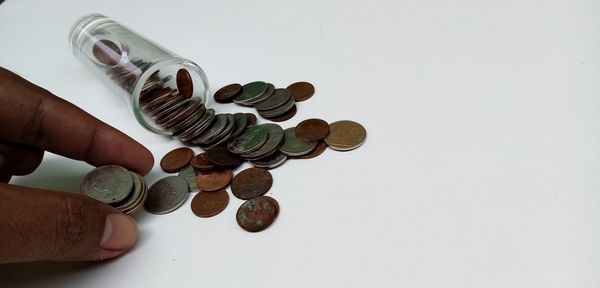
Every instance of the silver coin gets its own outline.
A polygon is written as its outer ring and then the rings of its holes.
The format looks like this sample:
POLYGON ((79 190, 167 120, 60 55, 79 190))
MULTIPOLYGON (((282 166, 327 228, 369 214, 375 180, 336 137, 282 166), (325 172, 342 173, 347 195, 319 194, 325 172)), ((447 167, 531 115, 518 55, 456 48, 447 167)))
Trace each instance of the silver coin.
POLYGON ((245 130, 248 125, 248 118, 246 114, 244 113, 235 113, 234 116, 234 126, 231 137, 235 137, 239 135, 245 130))
POLYGON ((312 142, 308 143, 296 138, 295 131, 295 126, 284 130, 284 137, 285 139, 283 145, 278 149, 283 153, 289 156, 300 156, 305 155, 311 152, 317 146, 318 142, 312 142))
POLYGON ((184 203, 189 194, 189 187, 187 182, 183 178, 176 176, 170 176, 160 180, 152 185, 148 190, 148 194, 144 206, 147 211, 154 214, 165 214, 174 211, 184 203))
POLYGON ((290 98, 294 98, 293 97, 290 90, 286 89, 276 89, 272 96, 262 101, 255 104, 254 107, 258 110, 271 110, 282 106, 288 102, 290 98))
POLYGON ((140 190, 141 192, 140 194, 135 200, 132 204, 122 210, 123 213, 130 215, 134 213, 139 210, 143 204, 147 196, 147 186, 144 181, 143 177, 136 173, 132 172, 133 176, 138 179, 139 179, 142 186, 140 190))
POLYGON ((150 112, 155 108, 171 97, 171 93, 175 90, 169 89, 163 89, 160 91, 156 93, 160 93, 153 99, 149 102, 142 105, 142 109, 143 109, 150 112))
POLYGON ((156 77, 155 79, 149 79, 144 85, 142 89, 140 94, 140 98, 143 98, 146 94, 147 93, 157 88, 161 87, 173 77, 169 74, 167 77, 161 78, 156 77))
POLYGON ((227 123, 227 118, 228 117, 223 114, 218 114, 220 115, 216 115, 215 119, 209 128, 200 135, 191 141, 195 144, 202 144, 217 135, 224 129, 227 123))
POLYGON ((194 114, 195 111, 196 113, 202 104, 201 101, 194 99, 186 100, 182 101, 187 103, 182 106, 182 110, 175 115, 167 121, 160 124, 158 122, 156 123, 160 125, 166 129, 170 129, 173 127, 177 126, 185 119, 191 116, 195 116, 198 114, 194 114))
POLYGON ((198 190, 196 179, 196 175, 195 170, 191 165, 189 165, 185 167, 178 173, 178 176, 183 178, 188 184, 189 192, 194 192, 198 190))
POLYGON ((96 168, 84 176, 81 187, 81 191, 83 194, 100 201, 109 204, 118 202, 126 198, 132 191, 134 184, 134 179, 129 171, 122 167, 114 165, 107 165, 96 168))
POLYGON ((185 132, 185 137, 182 135, 180 138, 180 140, 187 142, 192 140, 200 135, 207 129, 208 129, 214 120, 216 118, 214 109, 207 109, 206 113, 205 114, 202 118, 198 120, 198 124, 193 126, 193 130, 191 130, 187 132, 185 132))
POLYGON ((268 123, 260 125, 267 129, 269 134, 268 139, 260 148, 250 153, 240 155, 244 158, 250 160, 260 159, 268 156, 279 150, 278 149, 283 145, 284 137, 284 130, 279 125, 271 123, 268 123))
POLYGON ((255 151, 261 147, 267 141, 269 136, 269 130, 262 125, 249 126, 241 135, 232 139, 228 142, 227 147, 229 151, 235 154, 246 154, 255 151))
POLYGON ((152 118, 155 122, 155 123, 166 120, 163 118, 168 118, 175 110, 182 109, 182 105, 183 106, 188 103, 184 101, 180 101, 182 102, 177 103, 170 107, 160 112, 153 115, 152 118))
POLYGON ((281 106, 278 107, 272 110, 267 110, 265 111, 261 110, 257 110, 257 111, 262 117, 266 118, 270 118, 279 116, 284 114, 294 107, 295 103, 295 101, 293 97, 290 98, 290 99, 281 106))
POLYGON ((158 107, 151 109, 151 113, 152 115, 156 115, 163 112, 177 104, 187 99, 184 98, 184 97, 178 94, 174 94, 176 93, 175 91, 173 95, 172 93, 170 97, 163 103, 158 107))
POLYGON ((201 145, 202 150, 208 150, 212 148, 216 147, 225 142, 229 139, 232 133, 234 125, 234 118, 233 114, 224 114, 227 118, 227 123, 224 129, 217 135, 211 139, 206 142, 206 143, 201 145))
POLYGON ((285 162, 288 158, 288 156, 280 152, 279 152, 266 157, 261 159, 255 160, 250 161, 250 162, 254 167, 268 169, 272 169, 279 166, 285 162))
POLYGON ((254 105, 254 104, 262 101, 272 96, 275 90, 275 88, 273 84, 268 83, 267 85, 267 89, 265 93, 257 97, 250 99, 248 99, 245 103, 250 105, 254 105))
POLYGON ((173 137, 177 137, 189 128, 190 128, 196 125, 204 116, 206 112, 206 107, 202 104, 200 104, 200 107, 195 111, 188 118, 184 119, 179 123, 171 128, 170 130, 173 131, 173 137))
POLYGON ((208 126, 207 121, 208 120, 212 121, 214 118, 214 110, 208 108, 203 114, 203 116, 199 119, 194 124, 189 127, 183 129, 174 133, 173 136, 178 138, 182 141, 186 142, 192 139, 202 131, 197 131, 206 126, 208 126))
POLYGON ((131 207, 136 201, 141 196, 143 187, 142 183, 143 181, 139 178, 133 172, 129 172, 132 173, 132 177, 134 185, 132 190, 126 198, 116 203, 113 203, 110 205, 122 211, 126 210, 126 209, 131 207))

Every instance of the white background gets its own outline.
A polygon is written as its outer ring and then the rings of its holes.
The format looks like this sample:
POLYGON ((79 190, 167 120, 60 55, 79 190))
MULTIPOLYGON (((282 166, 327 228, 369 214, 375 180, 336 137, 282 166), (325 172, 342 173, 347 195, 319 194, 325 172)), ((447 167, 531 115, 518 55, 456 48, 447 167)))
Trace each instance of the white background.
MULTIPOLYGON (((313 82, 317 90, 315 97, 299 105, 299 115, 281 125, 288 128, 307 118, 319 117, 328 121, 351 118, 363 124, 368 130, 368 141, 358 150, 342 153, 329 150, 314 160, 291 161, 273 171, 274 186, 268 194, 280 201, 281 213, 275 224, 261 234, 245 233, 235 222, 235 213, 242 201, 233 197, 224 213, 209 219, 195 218, 189 207, 191 196, 182 208, 165 216, 138 213, 139 241, 131 252, 113 261, 93 264, 24 264, 0 266, 0 286, 15 287, 537 287, 600 287, 600 3, 596 0, 501 0, 295 1, 57 1, 8 0, 0 6, 0 64, 72 102, 145 144, 159 161, 164 153, 183 144, 142 130, 120 98, 72 56, 67 40, 68 29, 80 16, 94 12, 106 14, 205 68, 213 90, 231 82, 269 81, 280 87, 302 80, 313 82)), ((89 165, 47 154, 42 166, 32 175, 12 180, 16 184, 77 192, 80 178, 91 169, 89 165)), ((217 112, 252 111, 237 105, 214 105, 217 112)), ((157 163, 146 181, 151 184, 164 175, 157 163)))

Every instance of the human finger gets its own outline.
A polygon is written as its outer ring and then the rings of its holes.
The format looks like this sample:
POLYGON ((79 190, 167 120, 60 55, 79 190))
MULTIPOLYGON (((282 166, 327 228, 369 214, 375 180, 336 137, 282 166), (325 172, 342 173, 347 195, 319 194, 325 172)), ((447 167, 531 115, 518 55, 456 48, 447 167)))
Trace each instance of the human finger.
POLYGON ((85 161, 95 166, 110 164, 117 164, 144 175, 150 171, 153 165, 153 157, 149 150, 131 138, 87 113, 74 105, 31 83, 6 69, 0 68, 0 139, 17 144, 22 144, 45 150, 71 158, 85 161))
POLYGON ((43 150, 21 145, 12 144, 0 141, 0 172, 9 175, 27 175, 34 171, 40 164, 43 158, 44 152, 43 150))
POLYGON ((137 226, 133 218, 123 214, 114 208, 91 198, 76 194, 20 187, 8 184, 0 184, 0 242, 0 263, 38 261, 42 260, 65 261, 99 260, 112 258, 122 254, 133 246, 137 237, 137 226))

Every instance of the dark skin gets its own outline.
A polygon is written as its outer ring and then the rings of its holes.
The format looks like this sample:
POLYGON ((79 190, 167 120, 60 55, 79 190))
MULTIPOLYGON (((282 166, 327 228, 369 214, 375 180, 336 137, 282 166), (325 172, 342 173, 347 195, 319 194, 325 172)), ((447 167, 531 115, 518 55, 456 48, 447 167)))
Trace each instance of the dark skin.
POLYGON ((35 85, 7 70, 0 68, 0 263, 21 262, 46 260, 59 261, 78 261, 107 259, 121 255, 133 246, 137 237, 137 225, 133 219, 108 205, 77 194, 16 186, 7 183, 13 175, 25 175, 34 171, 41 162, 45 151, 86 162, 95 166, 115 164, 145 175, 151 170, 154 160, 150 151, 134 140, 70 103, 35 85))

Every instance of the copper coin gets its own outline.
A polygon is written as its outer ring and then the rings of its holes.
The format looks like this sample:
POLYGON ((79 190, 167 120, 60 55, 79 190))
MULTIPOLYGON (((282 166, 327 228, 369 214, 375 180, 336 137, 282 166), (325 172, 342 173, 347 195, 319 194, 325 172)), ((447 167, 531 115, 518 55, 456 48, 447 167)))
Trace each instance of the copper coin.
POLYGON ((196 194, 191 203, 191 207, 192 211, 196 216, 204 218, 213 216, 217 215, 223 211, 228 205, 229 201, 229 197, 227 191, 223 190, 219 190, 219 191, 211 193, 201 191, 196 194))
POLYGON ((330 124, 330 133, 324 141, 334 150, 345 151, 351 150, 359 147, 365 142, 367 135, 366 129, 360 124, 356 122, 348 120, 342 120, 330 124))
POLYGON ((259 232, 269 227, 274 222, 278 215, 279 211, 279 206, 276 200, 267 196, 260 196, 247 201, 240 206, 236 214, 236 221, 243 229, 249 232, 259 232))
POLYGON ((328 146, 327 145, 324 141, 319 141, 319 142, 315 148, 309 153, 305 155, 297 157, 300 159, 311 159, 316 157, 320 155, 325 151, 328 146))
POLYGON ((268 120, 275 122, 283 122, 288 120, 292 118, 297 112, 297 108, 295 104, 290 110, 282 115, 274 117, 266 118, 268 120))
POLYGON ((206 156, 208 161, 218 168, 229 169, 234 169, 241 165, 245 161, 242 158, 230 152, 227 148, 223 147, 217 147, 206 152, 206 156))
POLYGON ((211 171, 217 168, 206 158, 206 153, 202 153, 193 157, 190 163, 190 165, 196 169, 198 171, 202 172, 211 171))
POLYGON ((247 126, 251 126, 256 124, 257 122, 257 118, 255 114, 251 113, 246 113, 247 119, 247 126))
POLYGON ((314 95, 315 89, 313 85, 307 82, 298 82, 292 84, 287 87, 292 93, 296 102, 299 102, 304 101, 310 98, 314 95))
POLYGON ((230 103, 234 100, 233 99, 241 95, 242 91, 242 87, 239 83, 235 83, 223 87, 219 89, 219 90, 215 92, 214 97, 215 101, 219 103, 230 103))
POLYGON ((202 173, 197 175, 196 178, 197 187, 202 191, 211 192, 223 189, 231 182, 234 173, 230 170, 224 170, 222 171, 217 171, 202 173))
POLYGON ((308 119, 301 122, 297 125, 295 130, 296 136, 299 139, 306 142, 312 142, 322 140, 326 138, 330 134, 330 129, 329 125, 325 120, 319 119, 314 118, 312 119, 308 119))
POLYGON ((179 93, 186 98, 190 98, 193 94, 193 81, 191 76, 187 70, 182 68, 183 69, 179 69, 176 75, 176 82, 178 89, 179 93))
POLYGON ((113 42, 109 40, 104 39, 97 42, 93 45, 92 51, 94 56, 97 60, 103 64, 108 65, 115 65, 119 63, 121 58, 121 50, 118 45, 113 42))
POLYGON ((162 170, 168 173, 174 173, 180 171, 184 167, 188 165, 194 156, 193 150, 187 147, 178 148, 173 150, 169 152, 161 159, 160 164, 162 170))
POLYGON ((259 168, 249 168, 237 174, 233 179, 231 185, 232 192, 237 198, 244 199, 250 199, 259 196, 263 195, 271 188, 273 183, 273 179, 271 173, 267 170, 259 168))

